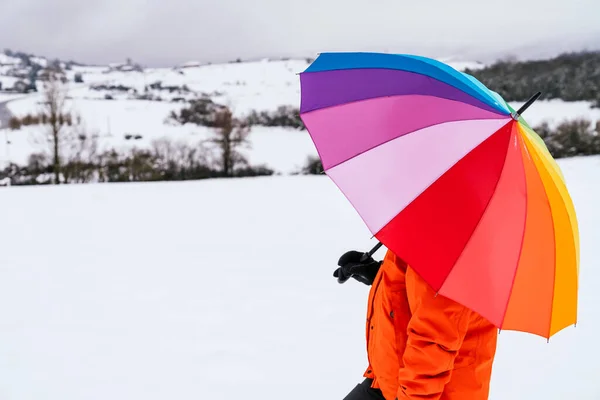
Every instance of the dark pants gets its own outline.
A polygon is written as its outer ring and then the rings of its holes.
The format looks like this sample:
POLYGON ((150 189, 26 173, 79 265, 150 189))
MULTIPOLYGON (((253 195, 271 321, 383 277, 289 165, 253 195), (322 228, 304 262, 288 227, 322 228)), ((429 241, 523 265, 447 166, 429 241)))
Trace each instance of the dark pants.
POLYGON ((362 383, 357 385, 343 400, 385 400, 384 396, 383 396, 381 391, 378 389, 371 388, 372 380, 367 378, 362 383))

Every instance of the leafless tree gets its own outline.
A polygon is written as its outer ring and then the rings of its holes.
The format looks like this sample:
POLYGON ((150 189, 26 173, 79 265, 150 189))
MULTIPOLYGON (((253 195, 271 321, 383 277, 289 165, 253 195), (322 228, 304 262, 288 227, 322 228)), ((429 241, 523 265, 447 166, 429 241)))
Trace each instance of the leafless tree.
POLYGON ((47 121, 48 129, 46 137, 46 141, 49 145, 53 162, 54 180, 55 185, 61 183, 61 151, 65 143, 69 141, 69 137, 72 132, 67 128, 73 125, 72 116, 67 110, 66 106, 67 94, 67 89, 64 83, 54 73, 50 73, 48 80, 44 86, 42 113, 47 121))
MULTIPOLYGON (((41 143, 49 154, 51 161, 55 184, 74 182, 82 183, 91 181, 94 177, 94 172, 92 166, 98 155, 98 148, 97 135, 90 132, 85 131, 81 117, 77 116, 67 105, 68 86, 60 76, 60 70, 51 70, 45 83, 44 87, 42 104, 40 112, 40 121, 45 126, 41 138, 41 143)), ((40 140, 35 140, 39 144, 40 140)))
POLYGON ((244 155, 239 151, 242 148, 251 146, 248 137, 250 130, 248 125, 234 118, 231 111, 227 108, 218 112, 215 119, 216 135, 207 141, 216 145, 220 155, 217 158, 217 163, 223 175, 227 177, 233 176, 236 167, 248 165, 248 161, 244 155))

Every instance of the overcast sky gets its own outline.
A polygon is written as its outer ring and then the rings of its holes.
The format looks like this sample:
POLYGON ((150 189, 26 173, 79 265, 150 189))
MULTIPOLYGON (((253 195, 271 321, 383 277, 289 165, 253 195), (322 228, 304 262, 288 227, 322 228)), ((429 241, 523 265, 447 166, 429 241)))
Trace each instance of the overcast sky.
POLYGON ((192 60, 219 62, 239 58, 251 58, 271 56, 312 56, 315 52, 344 50, 407 52, 440 57, 457 54, 463 57, 484 59, 507 53, 536 57, 552 55, 557 52, 585 47, 600 48, 600 0, 292 0, 0 0, 0 46, 48 56, 94 63, 122 61, 127 57, 147 65, 167 65, 192 60))

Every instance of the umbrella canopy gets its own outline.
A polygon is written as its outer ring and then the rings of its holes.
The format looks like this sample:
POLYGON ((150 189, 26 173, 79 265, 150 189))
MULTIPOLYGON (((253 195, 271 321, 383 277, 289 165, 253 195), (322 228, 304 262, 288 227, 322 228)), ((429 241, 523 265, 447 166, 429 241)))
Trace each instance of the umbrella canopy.
POLYGON ((501 329, 525 331, 548 338, 565 327, 576 323, 579 267, 579 238, 575 210, 559 168, 540 138, 517 112, 498 95, 473 77, 435 60, 419 56, 371 53, 323 53, 301 75, 301 117, 315 144, 325 171, 352 204, 375 237, 414 268, 438 293, 461 303, 484 316, 501 329))

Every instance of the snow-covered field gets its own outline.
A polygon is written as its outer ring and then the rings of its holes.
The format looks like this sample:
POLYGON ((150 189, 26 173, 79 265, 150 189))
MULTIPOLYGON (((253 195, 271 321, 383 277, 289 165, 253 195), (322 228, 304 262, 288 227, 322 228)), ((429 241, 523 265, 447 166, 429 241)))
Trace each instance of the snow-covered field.
MULTIPOLYGON (((367 287, 352 280, 341 287, 331 275, 340 254, 349 249, 367 250, 374 244, 359 217, 328 178, 299 176, 173 183, 78 185, 59 187, 13 187, 2 190, 3 228, 0 232, 0 333, 0 397, 7 400, 254 399, 341 399, 359 381, 366 364, 364 333, 367 287)), ((549 399, 600 399, 600 348, 596 343, 600 328, 600 273, 596 267, 600 258, 600 157, 560 160, 578 212, 581 234, 580 316, 578 326, 564 330, 550 340, 516 332, 502 331, 493 378, 491 400, 549 399)))

